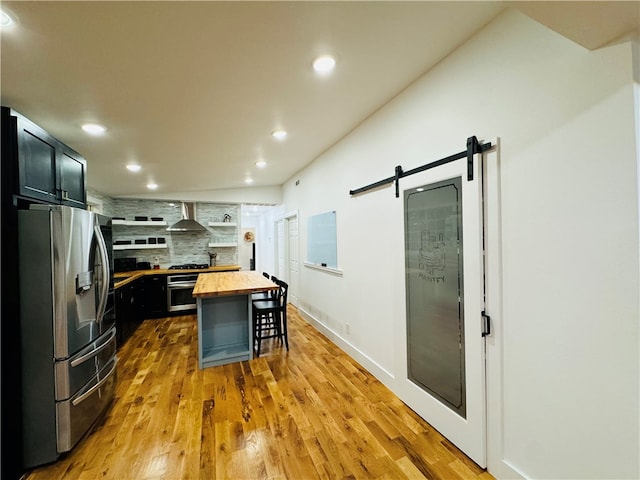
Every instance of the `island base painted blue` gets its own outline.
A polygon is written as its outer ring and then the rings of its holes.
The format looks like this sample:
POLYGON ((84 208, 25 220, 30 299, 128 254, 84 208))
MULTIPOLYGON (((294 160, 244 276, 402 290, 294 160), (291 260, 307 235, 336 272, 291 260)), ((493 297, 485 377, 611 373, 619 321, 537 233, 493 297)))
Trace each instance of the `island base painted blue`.
POLYGON ((251 324, 252 310, 251 295, 245 294, 241 295, 197 298, 198 328, 198 343, 199 365, 200 369, 253 359, 253 334, 251 324))

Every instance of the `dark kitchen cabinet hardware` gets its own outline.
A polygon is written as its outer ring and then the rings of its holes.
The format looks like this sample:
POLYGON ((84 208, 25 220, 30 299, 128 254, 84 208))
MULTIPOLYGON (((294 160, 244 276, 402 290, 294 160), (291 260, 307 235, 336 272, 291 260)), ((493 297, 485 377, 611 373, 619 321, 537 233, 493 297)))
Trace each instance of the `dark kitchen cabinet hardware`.
POLYGON ((21 197, 53 204, 61 204, 86 209, 86 160, 78 153, 50 135, 43 129, 22 115, 6 107, 2 107, 2 122, 6 124, 2 131, 3 135, 2 142, 12 144, 10 159, 16 166, 13 192, 21 197))

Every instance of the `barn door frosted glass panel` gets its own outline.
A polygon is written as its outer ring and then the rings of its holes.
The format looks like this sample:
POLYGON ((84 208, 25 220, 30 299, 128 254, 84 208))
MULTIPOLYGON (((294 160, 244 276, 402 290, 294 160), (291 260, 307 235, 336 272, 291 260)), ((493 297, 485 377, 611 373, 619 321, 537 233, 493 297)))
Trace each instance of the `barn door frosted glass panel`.
POLYGON ((461 178, 452 179, 405 191, 405 230, 408 372, 409 379, 463 417, 466 417, 464 346, 462 248, 462 203, 461 178))

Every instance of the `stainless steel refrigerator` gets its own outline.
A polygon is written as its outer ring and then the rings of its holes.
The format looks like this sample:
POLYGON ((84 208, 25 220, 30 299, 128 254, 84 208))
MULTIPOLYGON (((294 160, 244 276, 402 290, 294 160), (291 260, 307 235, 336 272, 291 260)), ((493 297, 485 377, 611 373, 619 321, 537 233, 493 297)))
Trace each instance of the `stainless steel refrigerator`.
POLYGON ((61 453, 71 450, 103 415, 108 409, 114 396, 116 384, 116 342, 112 266, 112 239, 110 218, 84 210, 64 206, 32 205, 29 210, 20 210, 18 220, 19 254, 23 435, 23 462, 26 469, 55 461, 61 453))

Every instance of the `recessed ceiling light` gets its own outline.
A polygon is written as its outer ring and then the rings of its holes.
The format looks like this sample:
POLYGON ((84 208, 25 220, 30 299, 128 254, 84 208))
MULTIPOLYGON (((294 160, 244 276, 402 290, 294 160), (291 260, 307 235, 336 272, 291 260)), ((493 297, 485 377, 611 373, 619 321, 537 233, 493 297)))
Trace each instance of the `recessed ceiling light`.
POLYGON ((151 182, 146 185, 148 189, 152 190, 156 190, 158 187, 159 186, 155 183, 151 182))
POLYGON ((255 165, 259 168, 265 168, 267 164, 267 162, 266 161, 261 159, 261 160, 256 161, 255 165))
POLYGON ((282 130, 276 130, 272 132, 272 136, 277 139, 280 140, 281 140, 287 137, 288 133, 286 131, 282 130))
POLYGON ((327 74, 331 72, 335 68, 336 62, 335 58, 330 55, 322 55, 318 57, 313 61, 313 67, 316 72, 322 74, 327 74))
POLYGON ((249 185, 253 183, 253 179, 251 177, 247 177, 246 179, 245 177, 245 183, 249 185))
POLYGON ((137 164, 127 164, 126 167, 129 171, 134 172, 138 172, 141 170, 141 166, 137 164))
POLYGON ((92 135, 101 135, 105 133, 107 128, 101 125, 92 123, 89 123, 87 124, 82 125, 82 129, 86 132, 92 135))
POLYGON ((11 26, 14 22, 12 18, 6 12, 2 11, 0 11, 0 28, 3 28, 11 26))

